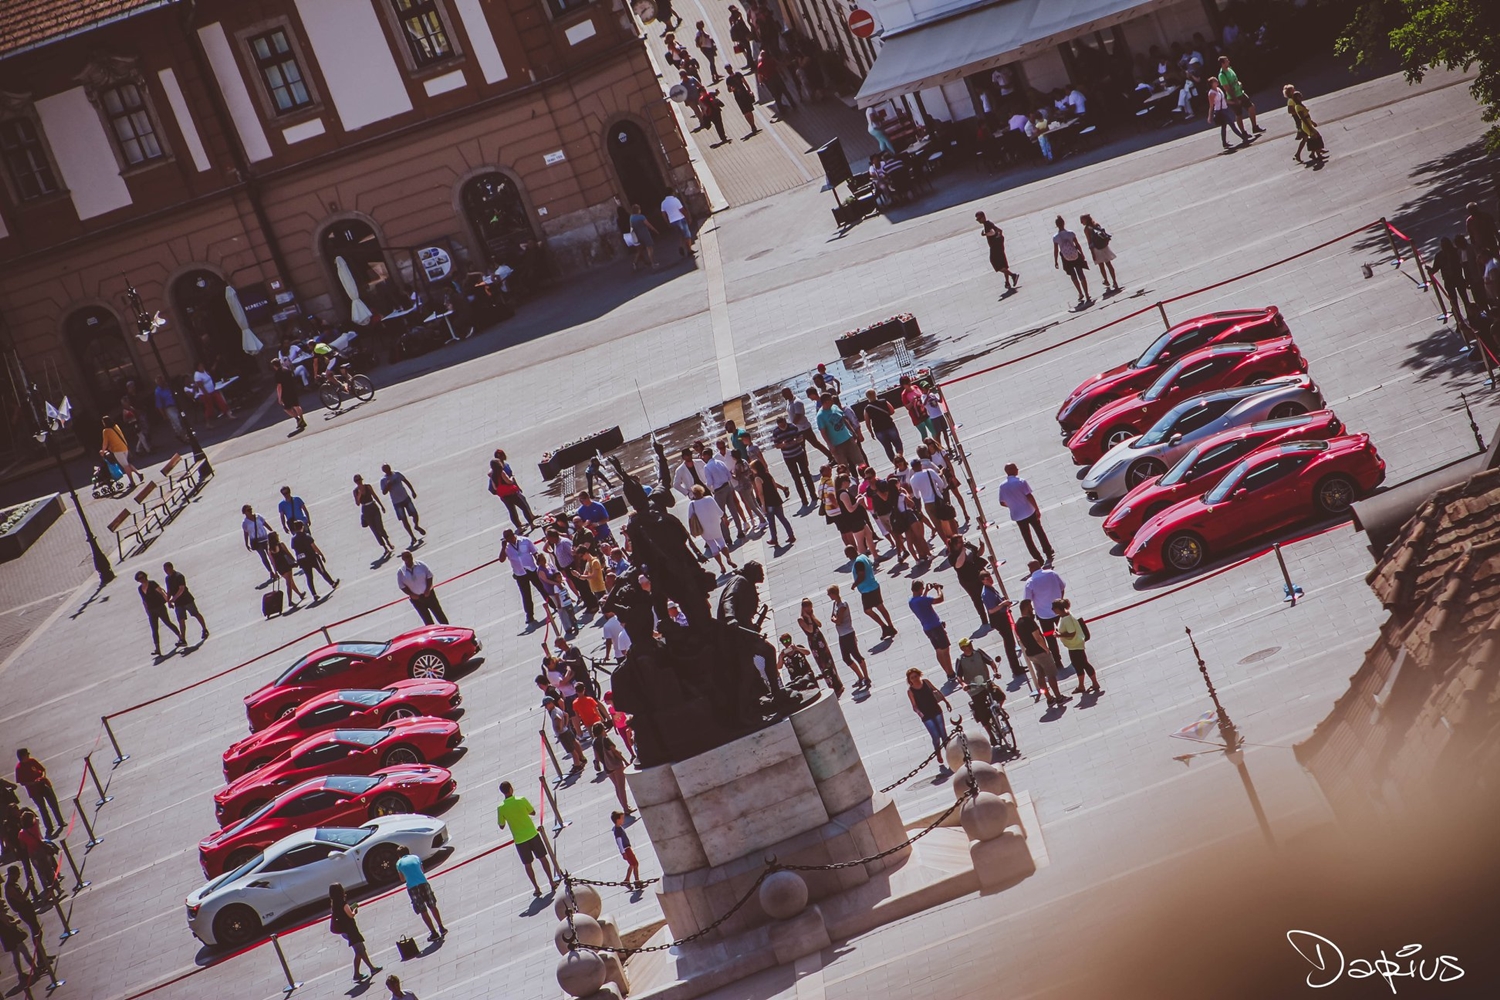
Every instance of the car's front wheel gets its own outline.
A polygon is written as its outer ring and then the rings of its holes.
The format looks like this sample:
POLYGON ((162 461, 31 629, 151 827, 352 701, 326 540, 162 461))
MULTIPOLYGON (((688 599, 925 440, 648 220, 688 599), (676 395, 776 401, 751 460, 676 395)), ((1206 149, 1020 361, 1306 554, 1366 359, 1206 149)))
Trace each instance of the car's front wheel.
POLYGON ((1115 447, 1137 436, 1139 432, 1132 427, 1120 426, 1110 429, 1107 435, 1106 442, 1107 449, 1115 447))
POLYGON ((382 759, 384 766, 408 765, 423 763, 423 757, 415 748, 408 745, 402 744, 392 748, 385 753, 382 759))
POLYGON ((1357 486, 1353 481, 1343 475, 1332 475, 1322 480, 1318 485, 1315 492, 1316 503, 1320 510, 1329 515, 1339 515, 1348 512, 1357 496, 1357 486))
POLYGON ((1193 532, 1181 532, 1168 539, 1164 547, 1164 559, 1168 566, 1180 572, 1193 570, 1200 566, 1207 557, 1207 550, 1203 539, 1193 532))
POLYGON ((1130 466, 1126 474, 1126 482, 1132 489, 1150 477, 1163 475, 1166 470, 1165 464, 1158 459, 1152 458, 1139 460, 1130 466))
POLYGON ((404 796, 394 793, 388 793, 377 798, 370 809, 372 817, 413 813, 412 803, 404 796))
POLYGON ((409 665, 409 676, 415 679, 441 679, 445 677, 448 667, 448 663, 441 653, 429 650, 417 654, 411 661, 409 665))
POLYGON ((389 844, 381 844, 371 849, 364 861, 363 868, 367 883, 371 885, 385 885, 396 881, 398 877, 396 862, 400 855, 397 846, 389 844))
POLYGON ((213 926, 215 941, 224 947, 240 947, 254 940, 262 932, 262 924, 258 914, 249 906, 242 904, 229 904, 215 916, 213 926))

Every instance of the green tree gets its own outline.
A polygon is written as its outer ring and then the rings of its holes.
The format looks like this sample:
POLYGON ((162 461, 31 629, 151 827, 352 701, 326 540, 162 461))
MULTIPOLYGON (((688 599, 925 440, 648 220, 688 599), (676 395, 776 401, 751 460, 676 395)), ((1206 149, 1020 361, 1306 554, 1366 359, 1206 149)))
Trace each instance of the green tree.
MULTIPOLYGON (((1500 0, 1332 0, 1332 6, 1347 9, 1348 19, 1335 50, 1352 60, 1356 67, 1369 65, 1389 51, 1399 60, 1409 82, 1419 82, 1432 67, 1479 71, 1469 91, 1483 107, 1484 121, 1500 122, 1500 0)), ((1500 150, 1500 126, 1492 126, 1485 135, 1491 150, 1500 150)))

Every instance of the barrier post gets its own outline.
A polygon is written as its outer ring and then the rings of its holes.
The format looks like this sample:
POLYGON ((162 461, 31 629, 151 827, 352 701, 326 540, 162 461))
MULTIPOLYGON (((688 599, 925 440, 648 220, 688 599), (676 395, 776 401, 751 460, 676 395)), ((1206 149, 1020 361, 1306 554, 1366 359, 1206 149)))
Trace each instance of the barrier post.
POLYGON ((325 644, 330 645, 332 644, 331 636, 327 626, 322 626, 320 630, 325 640, 325 644))
POLYGON ((545 730, 539 728, 539 734, 542 743, 547 752, 548 757, 551 759, 557 779, 561 781, 564 775, 560 762, 553 747, 546 737, 545 730))
POLYGON ((270 939, 284 974, 286 985, 282 990, 284 995, 289 995, 304 984, 294 980, 287 960, 280 944, 278 935, 272 934, 270 939))
POLYGON ((965 471, 968 487, 975 506, 975 513, 983 540, 988 551, 993 570, 993 576, 1004 599, 1009 599, 1000 568, 1002 562, 989 534, 989 523, 983 509, 980 489, 977 483, 971 464, 958 433, 958 425, 941 385, 935 384, 943 408, 948 414, 949 431, 957 456, 965 471))
POLYGON ((59 941, 65 941, 80 932, 80 928, 72 928, 69 923, 67 915, 62 905, 60 894, 54 898, 54 906, 64 930, 59 936, 59 941))
POLYGON ((103 837, 96 835, 77 796, 75 796, 73 802, 77 814, 90 838, 86 843, 86 853, 102 842, 103 837))
POLYGON ((71 891, 71 895, 76 895, 79 891, 91 885, 91 881, 82 879, 81 871, 71 853, 70 848, 65 838, 61 838, 59 842, 62 852, 68 863, 75 881, 75 885, 71 891))
POLYGON ((1160 300, 1156 304, 1164 324, 1164 327, 1169 330, 1171 329, 1171 324, 1164 309, 1164 305, 1160 300))
POLYGON ((553 834, 556 835, 572 823, 563 819, 556 798, 550 785, 543 775, 540 783, 544 794, 553 811, 554 818, 553 825, 553 834))
POLYGON ((1465 394, 1461 392, 1460 398, 1466 412, 1471 430, 1475 438, 1480 453, 1484 453, 1487 449, 1483 438, 1465 394))
POLYGON ((91 761, 91 754, 86 754, 84 759, 87 771, 92 780, 98 794, 99 798, 96 804, 96 808, 101 807, 105 804, 113 800, 113 796, 107 795, 103 786, 100 781, 91 761))
POLYGON ((1291 606, 1295 607, 1297 598, 1303 595, 1302 588, 1293 584, 1279 544, 1277 543, 1272 547, 1284 579, 1284 602, 1289 602, 1291 606))
POLYGON ((130 755, 123 752, 113 731, 108 716, 101 716, 101 721, 109 738, 115 752, 115 757, 112 766, 117 767, 125 761, 130 759, 130 755))
MULTIPOLYGON (((58 988, 66 984, 66 980, 59 980, 55 974, 55 970, 56 956, 46 956, 46 960, 44 970, 49 980, 46 991, 49 995, 58 988)), ((27 996, 31 996, 29 989, 29 983, 27 996)), ((36 950, 41 951, 39 944, 36 950)))
POLYGON ((1394 231, 1385 217, 1380 218, 1380 224, 1385 230, 1389 243, 1391 251, 1395 259, 1392 262, 1392 266, 1399 268, 1403 261, 1398 243, 1394 231))

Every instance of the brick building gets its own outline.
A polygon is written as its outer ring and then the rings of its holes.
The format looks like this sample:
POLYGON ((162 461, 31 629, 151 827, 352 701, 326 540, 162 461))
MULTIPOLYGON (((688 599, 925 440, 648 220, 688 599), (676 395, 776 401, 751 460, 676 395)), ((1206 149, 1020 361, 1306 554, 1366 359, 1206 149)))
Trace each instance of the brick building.
POLYGON ((157 336, 168 367, 183 374, 199 359, 213 359, 223 374, 253 369, 224 291, 233 286, 257 334, 269 344, 298 310, 347 321, 354 293, 376 309, 392 304, 411 282, 418 250, 437 246, 462 269, 513 261, 527 243, 544 245, 543 262, 556 275, 577 271, 618 252, 615 199, 655 204, 668 184, 697 199, 698 188, 683 141, 624 0, 10 0, 0 11, 0 340, 7 366, 0 451, 14 447, 27 431, 15 387, 29 377, 53 400, 67 392, 85 411, 113 409, 128 378, 150 382, 158 370, 122 299, 128 279, 169 322, 157 336))

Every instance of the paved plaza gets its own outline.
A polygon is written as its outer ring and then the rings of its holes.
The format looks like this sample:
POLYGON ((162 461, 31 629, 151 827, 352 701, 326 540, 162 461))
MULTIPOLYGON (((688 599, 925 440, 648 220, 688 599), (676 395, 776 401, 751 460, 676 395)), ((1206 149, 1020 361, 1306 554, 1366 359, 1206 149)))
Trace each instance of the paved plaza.
MULTIPOLYGON (((506 518, 482 483, 490 452, 503 446, 536 505, 548 503, 534 464, 544 451, 616 423, 630 440, 701 414, 756 416, 760 393, 827 363, 848 389, 865 388, 867 373, 834 362, 837 334, 903 311, 921 320, 917 360, 959 377, 1068 339, 1126 313, 1251 270, 1387 217, 1420 241, 1452 230, 1478 186, 1479 113, 1460 77, 1436 72, 1415 89, 1393 76, 1351 86, 1314 102, 1333 160, 1318 173, 1295 164, 1285 114, 1265 110, 1266 137, 1231 156, 1205 131, 1003 190, 1005 178, 954 178, 927 211, 921 201, 835 236, 830 195, 814 180, 723 210, 704 223, 697 259, 646 276, 617 265, 528 303, 515 319, 443 355, 377 377, 377 399, 335 418, 314 412, 309 432, 287 440, 290 423, 268 405, 210 451, 217 474, 152 546, 116 568, 119 579, 96 595, 71 510, 30 554, 0 572, 0 745, 30 747, 70 792, 91 749, 114 800, 96 810, 91 787, 81 799, 104 842, 86 855, 90 886, 67 903, 78 935, 59 947, 62 996, 119 1000, 193 972, 152 997, 279 997, 282 973, 269 946, 216 965, 184 927, 183 897, 201 883, 196 843, 211 832, 221 750, 246 732, 241 698, 315 643, 310 641, 115 722, 128 761, 112 771, 98 718, 218 672, 308 632, 401 596, 350 500, 351 476, 389 463, 412 479, 428 535, 419 553, 441 580, 495 559, 506 518), (272 514, 282 483, 309 501, 318 540, 342 584, 329 599, 267 622, 259 616, 261 564, 240 542, 241 504, 272 514), (1048 267, 1053 215, 1091 212, 1113 233, 1124 294, 1075 313, 1068 279, 1048 267), (201 648, 155 662, 130 575, 169 560, 185 573, 214 634, 201 648), (972 218, 980 208, 1004 228, 1021 292, 1003 299, 972 218)), ((1210 707, 1182 628, 1191 627, 1228 711, 1251 743, 1245 760, 1280 841, 1329 821, 1327 808, 1289 749, 1328 712, 1384 616, 1362 580, 1372 561, 1348 524, 1286 547, 1287 568, 1305 596, 1288 608, 1275 559, 1265 556, 1187 587, 1132 579, 1087 505, 1052 418, 1060 399, 1085 376, 1131 356, 1163 327, 1154 309, 1136 319, 947 390, 991 517, 1001 465, 1015 461, 1034 487, 1076 611, 1089 618, 1129 606, 1095 625, 1089 650, 1107 693, 1047 714, 1020 691, 1009 702, 1023 755, 1007 772, 1034 802, 1049 866, 998 895, 965 897, 714 994, 724 998, 1002 996, 1078 996, 1082 942, 1129 918, 1160 883, 1210 846, 1265 850, 1235 771, 1216 756, 1174 761, 1195 747, 1167 737, 1210 707)), ((443 874, 504 840, 493 819, 500 779, 539 802, 542 715, 533 683, 543 632, 528 631, 507 568, 490 564, 439 591, 450 619, 481 633, 484 662, 463 676, 465 752, 453 766, 461 798, 443 813, 456 849, 433 880, 451 935, 417 960, 398 962, 394 939, 421 929, 402 895, 369 905, 359 915, 374 958, 424 999, 558 997, 550 899, 539 905, 508 848, 443 874)), ((1459 392, 1467 393, 1487 441, 1499 410, 1427 295, 1372 230, 1270 271, 1165 307, 1172 321, 1221 308, 1279 305, 1324 396, 1349 428, 1370 433, 1395 484, 1476 450, 1459 392)), ((900 688, 908 666, 938 669, 904 602, 890 601, 901 635, 871 652, 874 629, 857 621, 875 683, 869 697, 844 697, 844 710, 876 787, 905 774, 931 747, 900 688)), ((777 552, 757 536, 733 553, 768 565, 763 593, 782 631, 809 595, 826 619, 826 587, 850 582, 837 533, 807 512, 794 519, 798 544, 777 552)), ((613 789, 591 771, 556 794, 569 825, 555 840, 562 861, 578 875, 615 880, 624 874, 608 828, 613 789)), ((350 995, 348 948, 320 922, 280 940, 303 996, 350 995)), ((928 771, 893 793, 908 822, 947 806, 953 794, 928 771)), ((386 638, 419 622, 405 602, 331 630, 333 638, 386 638)), ((605 889, 605 908, 626 928, 660 918, 651 896, 605 889)), ((1020 589, 1026 550, 1007 522, 991 529, 1012 594, 1020 589)), ((975 619, 945 562, 924 571, 957 598, 943 607, 955 640, 975 619)), ((643 826, 632 830, 646 878, 659 873, 643 826)), ((889 596, 907 588, 887 561, 889 596)), ((591 627, 577 640, 586 653, 601 643, 591 627)), ((113 506, 88 503, 97 529, 113 506)), ((975 641, 998 657, 999 641, 986 632, 975 641)))

